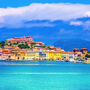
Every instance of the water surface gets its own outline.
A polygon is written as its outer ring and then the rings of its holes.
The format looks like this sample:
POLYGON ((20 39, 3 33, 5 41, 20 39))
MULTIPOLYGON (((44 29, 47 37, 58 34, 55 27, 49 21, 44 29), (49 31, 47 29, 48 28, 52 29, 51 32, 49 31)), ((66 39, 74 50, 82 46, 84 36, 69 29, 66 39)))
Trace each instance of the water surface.
POLYGON ((85 64, 81 63, 77 63, 63 62, 47 61, 0 61, 0 90, 90 90, 90 65, 85 64))

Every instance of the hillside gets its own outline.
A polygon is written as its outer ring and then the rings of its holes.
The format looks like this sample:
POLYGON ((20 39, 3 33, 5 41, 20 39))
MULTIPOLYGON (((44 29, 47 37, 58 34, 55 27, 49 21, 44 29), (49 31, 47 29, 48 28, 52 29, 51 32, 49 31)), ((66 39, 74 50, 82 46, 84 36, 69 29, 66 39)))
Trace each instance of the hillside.
POLYGON ((90 41, 83 40, 79 39, 61 39, 59 40, 53 44, 55 47, 60 47, 66 51, 71 51, 75 48, 79 48, 79 49, 83 48, 87 48, 89 52, 90 50, 90 41))

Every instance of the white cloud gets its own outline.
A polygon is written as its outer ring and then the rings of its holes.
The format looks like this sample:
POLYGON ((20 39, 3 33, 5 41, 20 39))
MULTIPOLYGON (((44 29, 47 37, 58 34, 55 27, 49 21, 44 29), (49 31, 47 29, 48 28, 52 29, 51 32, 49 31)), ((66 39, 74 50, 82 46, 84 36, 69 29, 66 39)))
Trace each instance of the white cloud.
POLYGON ((83 15, 86 17, 90 17, 90 11, 88 11, 83 15))
POLYGON ((84 30, 90 30, 90 21, 89 20, 84 22, 78 21, 72 21, 71 20, 70 25, 80 26, 80 25, 84 27, 84 30))
MULTIPOLYGON (((21 7, 15 8, 7 7, 9 8, 0 8, 0 27, 3 27, 16 28, 14 27, 19 28, 24 26, 24 25, 22 21, 25 20, 25 21, 40 20, 44 20, 44 19, 53 21, 54 20, 67 20, 74 19, 78 18, 83 17, 88 13, 85 12, 89 11, 90 13, 90 5, 78 4, 63 3, 59 3, 55 4, 55 3, 50 4, 46 3, 47 4, 37 3, 33 3, 28 6, 21 7)), ((90 16, 89 13, 88 16, 90 16)))
POLYGON ((86 30, 90 30, 90 21, 88 21, 90 20, 86 21, 83 25, 85 29, 86 30))
POLYGON ((79 21, 72 21, 71 20, 70 25, 73 25, 78 26, 83 25, 83 22, 79 21))
POLYGON ((56 25, 55 24, 43 23, 29 23, 31 24, 26 24, 25 27, 35 27, 33 26, 38 27, 46 27, 44 26, 48 27, 52 27, 56 25))

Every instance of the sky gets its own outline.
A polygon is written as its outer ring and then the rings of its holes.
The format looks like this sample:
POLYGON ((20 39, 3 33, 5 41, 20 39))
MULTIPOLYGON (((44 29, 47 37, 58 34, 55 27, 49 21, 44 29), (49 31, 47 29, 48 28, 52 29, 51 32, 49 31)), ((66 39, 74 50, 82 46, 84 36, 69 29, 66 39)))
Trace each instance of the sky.
POLYGON ((68 39, 77 38, 86 40, 90 40, 90 0, 41 0, 20 0, 4 0, 0 1, 0 41, 8 39, 12 37, 19 37, 28 36, 32 36, 34 41, 37 42, 43 42, 47 45, 51 45, 53 44, 60 39, 68 39))

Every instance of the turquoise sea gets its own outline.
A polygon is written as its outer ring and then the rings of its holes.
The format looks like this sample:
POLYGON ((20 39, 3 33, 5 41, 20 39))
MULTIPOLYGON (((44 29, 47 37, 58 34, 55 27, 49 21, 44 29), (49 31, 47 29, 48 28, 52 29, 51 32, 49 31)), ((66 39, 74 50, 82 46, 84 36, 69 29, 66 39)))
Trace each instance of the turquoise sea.
POLYGON ((85 64, 81 63, 77 63, 63 62, 47 61, 0 61, 0 90, 90 90, 90 65, 85 64))

